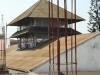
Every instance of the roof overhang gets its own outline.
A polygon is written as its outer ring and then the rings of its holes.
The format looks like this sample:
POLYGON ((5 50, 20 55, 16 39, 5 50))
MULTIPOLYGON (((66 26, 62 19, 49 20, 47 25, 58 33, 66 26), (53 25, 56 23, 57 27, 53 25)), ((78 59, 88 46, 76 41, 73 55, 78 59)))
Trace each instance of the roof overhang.
MULTIPOLYGON (((28 17, 29 18, 48 18, 49 17, 48 14, 48 7, 49 1, 45 0, 43 0, 45 1, 41 0, 39 1, 33 5, 31 7, 21 14, 8 24, 8 26, 17 26, 18 24, 16 23, 28 17)), ((83 21, 84 19, 70 12, 66 10, 67 12, 66 11, 67 16, 68 17, 66 18, 71 20, 73 16, 73 20, 75 16, 76 16, 76 22, 83 21)), ((65 18, 64 13, 64 8, 59 7, 59 11, 60 9, 59 14, 59 18, 64 19, 65 18)), ((57 18, 57 10, 56 12, 57 8, 57 5, 53 4, 53 18, 57 18)), ((50 14, 51 14, 51 13, 50 12, 50 14)))
MULTIPOLYGON (((24 37, 26 36, 24 35, 35 34, 48 34, 48 27, 31 27, 28 29, 22 30, 14 33, 11 37, 12 38, 17 38, 25 36, 24 37), (41 30, 40 31, 40 29, 41 29, 41 30)), ((72 35, 70 34, 74 35, 75 30, 71 28, 67 28, 68 35, 72 35), (72 31, 72 32, 71 33, 71 31, 72 31)), ((52 28, 54 29, 50 28, 51 33, 50 33, 52 36, 52 29, 55 36, 56 34, 57 36, 57 28, 56 27, 52 28)), ((60 29, 60 35, 63 36, 64 36, 65 30, 64 26, 63 28, 62 26, 60 29)), ((76 34, 82 34, 80 32, 76 31, 76 34)))

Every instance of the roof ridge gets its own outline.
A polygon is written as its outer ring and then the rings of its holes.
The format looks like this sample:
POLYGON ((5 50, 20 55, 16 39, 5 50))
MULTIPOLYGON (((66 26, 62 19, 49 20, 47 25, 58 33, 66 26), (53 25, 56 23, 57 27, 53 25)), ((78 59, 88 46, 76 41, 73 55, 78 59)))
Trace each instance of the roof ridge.
MULTIPOLYGON (((93 34, 93 35, 90 36, 89 38, 87 38, 77 43, 77 46, 80 45, 82 43, 94 37, 95 36, 100 34, 100 32, 93 32, 93 33, 80 34, 80 35, 88 35, 88 34, 93 34), (93 33, 94 33, 94 34, 93 33)), ((71 48, 68 48, 69 51, 71 48)), ((79 36, 78 34, 76 37, 79 36)), ((75 46, 71 47, 74 48, 75 46)), ((63 53, 63 52, 62 53, 63 53)))
MULTIPOLYGON (((93 33, 89 33, 94 35, 91 35, 89 38, 82 40, 84 41, 80 41, 77 45, 78 45, 84 42, 85 41, 89 40, 90 39, 99 34, 100 34, 100 32, 94 32, 94 34, 93 33)), ((87 33, 87 35, 88 35, 88 34, 87 33)))

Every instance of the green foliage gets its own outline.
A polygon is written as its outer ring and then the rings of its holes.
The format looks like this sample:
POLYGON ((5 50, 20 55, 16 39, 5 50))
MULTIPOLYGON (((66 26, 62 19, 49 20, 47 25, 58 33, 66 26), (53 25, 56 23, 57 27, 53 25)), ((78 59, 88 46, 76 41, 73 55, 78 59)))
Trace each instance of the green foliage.
POLYGON ((90 9, 88 13, 90 17, 89 18, 89 22, 87 28, 88 26, 88 31, 91 32, 93 32, 100 31, 100 0, 91 0, 91 4, 90 9))
POLYGON ((3 39, 4 37, 4 35, 0 34, 0 39, 3 39))

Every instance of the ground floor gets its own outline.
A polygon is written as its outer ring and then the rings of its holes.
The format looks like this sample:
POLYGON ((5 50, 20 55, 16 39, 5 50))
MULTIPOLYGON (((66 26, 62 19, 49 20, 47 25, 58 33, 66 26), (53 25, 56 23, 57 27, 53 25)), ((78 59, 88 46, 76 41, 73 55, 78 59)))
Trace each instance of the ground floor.
POLYGON ((39 35, 35 34, 29 34, 31 35, 26 36, 28 37, 24 36, 20 38, 18 38, 18 49, 24 49, 29 48, 33 48, 44 42, 48 40, 48 35, 38 34, 39 35))

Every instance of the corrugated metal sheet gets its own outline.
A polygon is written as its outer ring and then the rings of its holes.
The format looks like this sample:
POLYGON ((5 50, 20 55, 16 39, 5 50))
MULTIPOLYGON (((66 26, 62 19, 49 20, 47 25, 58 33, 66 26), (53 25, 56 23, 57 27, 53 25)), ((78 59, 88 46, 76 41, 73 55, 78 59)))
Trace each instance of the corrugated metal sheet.
MULTIPOLYGON (((40 65, 46 61, 48 61, 49 57, 48 50, 49 52, 48 48, 48 45, 44 47, 39 47, 35 49, 31 50, 20 51, 16 51, 17 47, 17 45, 13 45, 13 46, 7 49, 7 67, 9 68, 16 69, 24 71, 28 71, 40 65)), ((90 33, 88 34, 83 34, 77 35, 77 44, 78 44, 83 41, 87 39, 96 34, 98 33, 90 33)), ((65 44, 64 43, 65 39, 63 36, 61 39, 60 37, 61 52, 65 52, 65 44)), ((71 48, 71 37, 69 36, 67 40, 68 42, 68 48, 71 48)), ((56 57, 57 54, 57 50, 56 52, 57 44, 57 40, 56 42, 55 40, 54 45, 55 50, 54 51, 56 57)), ((73 47, 75 43, 73 40, 73 47)), ((74 38, 73 39, 74 41, 74 38)))
MULTIPOLYGON (((48 3, 50 3, 46 0, 41 0, 39 1, 33 5, 31 7, 21 14, 8 24, 9 25, 14 25, 14 23, 22 19, 27 17, 40 18, 48 18, 48 3)), ((57 7, 54 3, 53 5, 53 17, 56 18, 57 18, 57 7)), ((59 7, 60 12, 58 13, 60 14, 59 17, 60 18, 64 18, 64 12, 63 8, 59 7)), ((67 11, 67 18, 70 19, 71 19, 71 12, 67 11)), ((78 16, 76 16, 76 19, 80 21, 84 20, 84 19, 78 16)), ((73 20, 74 18, 74 13, 73 15, 73 20)))

